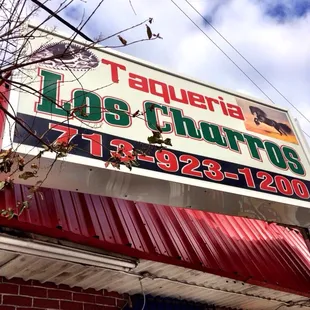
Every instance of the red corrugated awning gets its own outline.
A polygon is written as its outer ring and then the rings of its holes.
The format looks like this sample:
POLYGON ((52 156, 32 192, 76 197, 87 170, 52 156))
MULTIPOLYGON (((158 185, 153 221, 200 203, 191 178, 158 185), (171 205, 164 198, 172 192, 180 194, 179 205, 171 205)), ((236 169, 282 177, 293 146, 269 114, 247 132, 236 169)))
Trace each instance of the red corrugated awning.
MULTIPOLYGON (((38 196, 29 209, 18 219, 8 220, 1 218, 0 225, 92 246, 130 256, 172 264, 232 278, 249 283, 310 297, 310 255, 305 242, 300 233, 283 227, 261 221, 215 214, 198 211, 97 196, 51 189, 43 189, 44 200, 38 196)), ((25 187, 15 185, 15 193, 8 190, 0 192, 0 209, 15 206, 17 201, 23 201, 28 191, 25 187)))

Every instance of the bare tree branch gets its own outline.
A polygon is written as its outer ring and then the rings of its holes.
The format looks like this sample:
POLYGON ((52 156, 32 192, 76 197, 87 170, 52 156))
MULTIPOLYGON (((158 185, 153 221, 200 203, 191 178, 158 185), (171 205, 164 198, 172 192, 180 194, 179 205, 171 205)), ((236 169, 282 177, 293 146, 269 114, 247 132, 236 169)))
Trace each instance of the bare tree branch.
MULTIPOLYGON (((29 9, 27 5, 27 0, 0 0, 0 87, 6 83, 12 91, 17 91, 30 94, 34 98, 43 98, 63 112, 65 119, 56 124, 70 127, 73 120, 83 128, 95 129, 95 125, 86 120, 93 115, 90 111, 85 112, 89 107, 86 101, 85 91, 78 95, 72 95, 66 102, 71 103, 64 108, 62 98, 56 100, 49 98, 43 90, 38 88, 38 80, 34 70, 41 65, 51 61, 56 62, 69 72, 71 76, 66 78, 65 83, 74 83, 79 85, 79 89, 84 90, 82 78, 90 73, 88 68, 81 74, 76 74, 66 62, 67 58, 82 52, 107 48, 118 48, 161 38, 159 34, 152 37, 146 35, 128 42, 124 39, 121 45, 113 44, 99 47, 98 44, 113 38, 119 40, 118 36, 139 27, 152 22, 152 19, 148 19, 104 37, 100 35, 94 41, 84 34, 83 30, 89 24, 91 19, 99 10, 105 0, 97 0, 97 4, 85 20, 82 14, 78 26, 74 27, 58 15, 73 6, 73 0, 62 0, 54 11, 46 6, 48 1, 31 0, 35 5, 29 9), (68 37, 58 36, 58 43, 53 42, 54 34, 44 29, 52 18, 56 18, 74 32, 68 37), (45 49, 47 45, 52 46, 59 43, 66 44, 64 51, 52 55, 39 53, 45 49), (43 9, 45 10, 45 17, 41 17, 40 23, 35 26, 27 26, 28 21, 43 9), (80 97, 84 98, 81 106, 75 107, 71 104, 80 97), (76 44, 75 40, 79 36, 83 38, 88 42, 76 44), (43 44, 39 47, 32 43, 38 40, 42 40, 43 44), (86 113, 81 118, 82 112, 86 113)), ((37 117, 35 112, 32 122, 27 123, 17 112, 9 99, 2 95, 4 103, 0 104, 0 111, 7 121, 10 135, 10 145, 4 150, 0 150, 0 173, 5 173, 5 180, 0 182, 0 190, 8 186, 14 186, 13 177, 17 175, 20 179, 36 178, 39 171, 43 171, 44 177, 31 187, 25 201, 20 202, 15 206, 0 211, 0 215, 9 219, 18 216, 27 210, 32 200, 49 177, 54 166, 57 161, 71 152, 75 149, 81 152, 88 152, 87 156, 91 156, 98 159, 80 146, 68 142, 59 142, 52 133, 53 125, 43 132, 37 132, 33 129, 37 117), (47 167, 41 167, 40 157, 46 152, 51 152, 56 155, 47 167), (18 152, 27 140, 34 138, 34 142, 23 156, 18 152), (6 108, 4 102, 10 107, 10 111, 6 108), (39 153, 34 155, 34 150, 39 153), (14 122, 18 126, 13 126, 14 122)), ((109 145, 98 142, 103 149, 111 156, 107 163, 118 169, 123 162, 130 170, 136 163, 137 152, 126 160, 122 160, 122 149, 118 152, 111 151, 109 145)), ((120 111, 129 117, 145 122, 145 114, 139 111, 134 112, 120 111)), ((119 111, 102 107, 92 113, 111 113, 119 111)), ((110 86, 115 83, 110 83, 88 91, 93 92, 110 86)), ((130 0, 131 9, 136 13, 130 0)))

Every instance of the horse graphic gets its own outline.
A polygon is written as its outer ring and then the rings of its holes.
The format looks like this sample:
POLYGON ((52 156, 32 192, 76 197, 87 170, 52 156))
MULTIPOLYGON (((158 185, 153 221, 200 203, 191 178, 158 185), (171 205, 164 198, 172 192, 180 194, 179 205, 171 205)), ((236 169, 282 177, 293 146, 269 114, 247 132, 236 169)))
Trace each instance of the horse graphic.
POLYGON ((272 119, 268 118, 266 113, 258 107, 250 106, 249 108, 251 112, 251 114, 255 116, 254 121, 257 126, 261 124, 259 123, 263 123, 267 125, 275 128, 280 134, 282 136, 283 134, 287 136, 287 135, 292 133, 292 129, 287 125, 283 123, 279 123, 272 119))

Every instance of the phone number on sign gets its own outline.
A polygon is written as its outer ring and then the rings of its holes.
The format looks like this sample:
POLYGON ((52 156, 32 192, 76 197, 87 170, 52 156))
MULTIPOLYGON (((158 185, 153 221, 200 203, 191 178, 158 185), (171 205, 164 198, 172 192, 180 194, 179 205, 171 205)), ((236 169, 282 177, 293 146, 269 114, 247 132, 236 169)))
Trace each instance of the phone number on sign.
MULTIPOLYGON (((138 142, 134 140, 121 138, 108 134, 95 131, 91 129, 65 125, 45 119, 22 114, 18 116, 33 125, 33 129, 39 134, 45 134, 45 138, 49 141, 70 142, 79 146, 73 149, 70 153, 80 156, 102 160, 108 162, 112 159, 117 159, 117 162, 126 164, 130 161, 137 159, 140 168, 152 171, 168 173, 177 176, 186 177, 231 186, 232 192, 234 187, 252 190, 306 201, 310 201, 310 194, 309 192, 310 184, 309 180, 305 180, 284 175, 277 173, 226 161, 217 159, 204 157, 196 154, 192 154, 170 149, 159 149, 158 147, 145 143, 138 142), (137 151, 142 150, 144 153, 137 151)), ((28 145, 37 146, 39 142, 27 133, 23 128, 17 126, 19 135, 15 135, 14 142, 28 145)))
MULTIPOLYGON (((300 179, 289 179, 282 175, 277 175, 273 176, 269 173, 264 171, 257 171, 254 175, 252 169, 247 167, 237 169, 236 173, 223 171, 222 165, 218 161, 211 159, 203 159, 202 161, 193 155, 187 154, 182 154, 178 156, 173 152, 166 149, 156 150, 154 156, 152 156, 141 154, 136 156, 139 161, 144 161, 156 164, 159 169, 165 172, 172 173, 180 172, 184 176, 193 177, 212 181, 221 182, 226 179, 238 181, 242 178, 242 181, 245 181, 248 188, 255 190, 258 186, 261 191, 272 193, 280 193, 286 196, 293 196, 294 194, 300 198, 305 200, 309 199, 310 195, 307 185, 300 179)), ((124 140, 118 139, 113 139, 110 143, 111 146, 116 147, 116 151, 111 151, 111 155, 120 154, 119 158, 123 163, 133 158, 133 154, 134 146, 130 143, 124 140)))

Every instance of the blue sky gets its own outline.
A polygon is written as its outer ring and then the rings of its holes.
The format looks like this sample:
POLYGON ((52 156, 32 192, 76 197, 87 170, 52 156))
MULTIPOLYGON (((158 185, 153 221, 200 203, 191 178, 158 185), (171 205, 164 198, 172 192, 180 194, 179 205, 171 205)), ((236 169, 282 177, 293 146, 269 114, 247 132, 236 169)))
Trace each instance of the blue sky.
MULTIPOLYGON (((217 28, 239 51, 310 120, 310 0, 189 0, 196 8, 214 24, 217 28)), ((97 37, 100 33, 106 35, 110 34, 153 16, 155 22, 152 27, 155 32, 159 32, 165 39, 122 48, 121 51, 175 71, 222 87, 231 89, 251 95, 269 101, 211 42, 168 0, 131 0, 137 14, 133 13, 128 0, 105 0, 101 8, 92 18, 90 22, 84 30, 88 36, 97 37)), ((303 129, 310 135, 310 124, 301 116, 251 68, 188 6, 184 0, 175 0, 197 24, 201 26, 212 39, 279 105, 291 109, 293 115, 298 118, 303 129)), ((77 26, 84 11, 87 17, 99 0, 75 0, 68 10, 61 15, 77 26)), ((128 41, 145 36, 145 29, 141 28, 124 35, 128 41)), ((104 43, 113 45, 118 42, 116 38, 104 43)), ((50 7, 55 5, 60 0, 54 0, 47 3, 50 7)))
POLYGON ((280 1, 271 1, 273 2, 261 0, 262 4, 266 6, 265 13, 266 14, 271 17, 276 19, 277 21, 284 22, 288 22, 293 19, 296 19, 301 18, 305 16, 309 13, 310 9, 310 1, 308 0, 296 0, 288 1, 284 0, 280 1))

